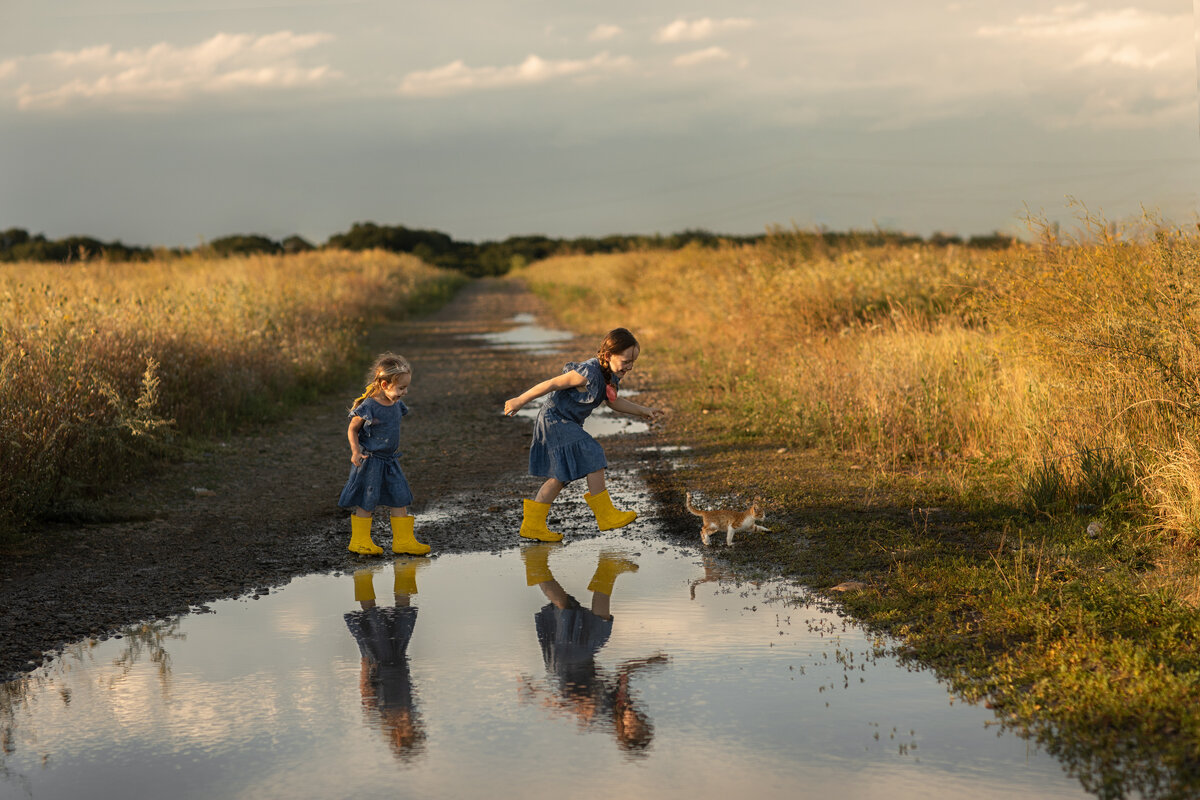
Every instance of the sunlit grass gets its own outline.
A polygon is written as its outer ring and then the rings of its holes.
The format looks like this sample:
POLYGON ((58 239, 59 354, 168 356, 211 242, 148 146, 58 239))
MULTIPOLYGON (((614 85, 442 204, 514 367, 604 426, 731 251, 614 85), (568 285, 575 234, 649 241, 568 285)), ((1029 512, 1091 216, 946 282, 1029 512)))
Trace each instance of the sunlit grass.
POLYGON ((214 434, 250 418, 267 424, 288 405, 342 380, 361 369, 360 343, 367 325, 448 293, 460 279, 406 255, 325 251, 299 255, 214 259, 190 258, 138 263, 0 264, 0 450, 0 528, 9 528, 120 480, 123 475, 163 449, 172 437, 214 434))

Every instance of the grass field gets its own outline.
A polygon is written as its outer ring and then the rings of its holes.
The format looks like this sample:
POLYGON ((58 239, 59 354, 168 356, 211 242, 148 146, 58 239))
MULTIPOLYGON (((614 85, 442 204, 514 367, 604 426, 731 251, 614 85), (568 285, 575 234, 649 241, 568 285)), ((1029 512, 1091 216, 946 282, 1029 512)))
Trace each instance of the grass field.
POLYGON ((219 434, 246 422, 268 420, 293 404, 341 384, 364 367, 360 344, 367 327, 389 314, 400 314, 444 300, 463 279, 456 274, 431 268, 411 256, 323 251, 308 254, 220 259, 187 258, 135 263, 0 264, 0 474, 11 477, 0 484, 0 531, 11 535, 32 518, 87 514, 86 502, 192 437, 219 434))
POLYGON ((696 464, 675 480, 717 493, 756 491, 767 499, 777 531, 729 552, 733 561, 782 570, 820 589, 853 579, 865 587, 842 595, 844 607, 867 624, 894 636, 902 653, 939 670, 961 693, 995 707, 998 721, 1035 735, 1100 796, 1193 796, 1200 788, 1200 624, 1197 620, 1200 459, 1196 413, 1200 406, 1200 240, 1183 232, 1155 229, 1119 236, 1098 224, 1086 242, 1042 241, 997 252, 926 246, 828 249, 806 234, 776 235, 763 245, 547 260, 517 274, 550 302, 564 324, 598 337, 617 324, 632 328, 644 344, 639 366, 674 403, 667 433, 696 445, 696 464))

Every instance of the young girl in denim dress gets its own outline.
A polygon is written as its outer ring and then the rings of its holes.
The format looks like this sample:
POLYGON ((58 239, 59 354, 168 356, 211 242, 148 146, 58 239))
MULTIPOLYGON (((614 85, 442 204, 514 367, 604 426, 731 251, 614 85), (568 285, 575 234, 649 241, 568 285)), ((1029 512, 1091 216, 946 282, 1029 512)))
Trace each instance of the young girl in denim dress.
POLYGON ((363 394, 352 404, 347 435, 351 449, 352 469, 338 501, 339 507, 352 509, 350 552, 366 555, 379 555, 384 552, 371 538, 373 512, 378 505, 389 508, 394 554, 425 555, 431 548, 415 539, 414 520, 406 508, 414 501, 408 482, 400 466, 398 449, 401 419, 410 412, 401 399, 407 394, 412 376, 411 365, 402 357, 388 352, 378 357, 369 374, 369 381, 363 394))
POLYGON ((583 422, 600 403, 606 403, 614 411, 650 419, 659 412, 617 396, 618 383, 631 370, 639 355, 640 348, 636 338, 624 327, 608 332, 595 357, 583 362, 566 364, 561 375, 542 382, 504 404, 504 413, 511 416, 534 399, 550 394, 537 415, 529 455, 530 475, 546 479, 532 500, 525 500, 520 536, 541 541, 561 541, 562 534, 548 530, 546 520, 551 504, 567 483, 584 477, 589 491, 583 496, 591 508, 601 531, 623 527, 636 519, 636 511, 615 509, 605 485, 606 458, 602 448, 583 428, 583 422))

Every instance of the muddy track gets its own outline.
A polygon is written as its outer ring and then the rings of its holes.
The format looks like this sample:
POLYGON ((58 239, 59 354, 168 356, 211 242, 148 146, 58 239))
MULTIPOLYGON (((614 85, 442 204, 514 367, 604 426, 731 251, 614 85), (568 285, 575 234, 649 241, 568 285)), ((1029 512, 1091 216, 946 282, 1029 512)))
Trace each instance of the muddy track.
MULTIPOLYGON (((9 678, 34 668, 61 645, 89 637, 104 638, 143 619, 187 613, 213 600, 265 593, 298 575, 351 568, 364 558, 347 552, 348 522, 335 502, 349 468, 345 407, 362 388, 354 385, 278 419, 263 419, 249 434, 227 438, 190 462, 171 465, 113 500, 128 522, 58 525, 43 532, 35 549, 5 555, 0 566, 0 677, 9 678)), ((434 554, 505 549, 518 543, 522 497, 530 496, 538 481, 525 473, 529 424, 501 416, 503 401, 560 370, 563 362, 590 356, 599 338, 594 332, 565 345, 561 356, 490 349, 472 335, 507 330, 515 314, 531 313, 547 324, 551 318, 538 299, 510 280, 480 280, 467 285, 448 305, 428 316, 386 325, 370 333, 371 353, 389 349, 404 354, 414 364, 414 379, 407 402, 412 410, 402 431, 402 462, 414 492, 418 537, 433 546, 434 554)), ((616 436, 605 440, 614 495, 630 491, 630 475, 656 466, 637 450, 653 441, 653 433, 616 436)), ((570 486, 551 516, 556 528, 574 538, 594 533, 595 523, 570 486)), ((634 374, 628 384, 643 391, 646 404, 659 403, 653 390, 634 374)), ((374 538, 386 548, 391 541, 378 518, 374 538)))

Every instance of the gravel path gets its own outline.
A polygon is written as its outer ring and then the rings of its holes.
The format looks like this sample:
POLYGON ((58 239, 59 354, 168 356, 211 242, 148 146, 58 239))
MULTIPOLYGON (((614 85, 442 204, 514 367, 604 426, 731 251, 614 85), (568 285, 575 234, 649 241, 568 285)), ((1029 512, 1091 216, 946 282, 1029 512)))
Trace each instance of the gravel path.
MULTIPOLYGON (((230 437, 191 462, 173 465, 141 485, 129 487, 117 500, 131 522, 56 526, 45 532, 35 550, 5 555, 0 566, 0 678, 9 679, 36 667, 59 646, 88 637, 104 638, 121 627, 147 618, 187 613, 212 600, 265 593, 298 575, 351 568, 364 558, 347 552, 349 522, 335 502, 349 468, 345 409, 362 388, 354 385, 284 418, 264 420, 250 435, 230 437)), ((414 380, 406 401, 412 410, 402 431, 402 462, 414 492, 418 537, 440 553, 503 549, 517 545, 522 497, 530 496, 538 481, 525 473, 529 423, 502 417, 503 401, 560 370, 563 362, 590 357, 600 336, 590 335, 565 344, 562 355, 540 356, 488 348, 472 335, 508 330, 516 314, 534 314, 543 325, 551 322, 539 300, 513 281, 485 279, 468 284, 451 303, 432 315, 387 325, 371 333, 371 352, 390 349, 406 356, 414 364, 414 380)), ((640 447, 653 442, 653 434, 632 434, 605 439, 614 494, 629 486, 640 447)), ((571 487, 552 515, 555 527, 573 538, 595 533, 594 521, 571 487)), ((634 374, 627 383, 642 390, 646 404, 661 402, 634 374)), ((387 549, 390 539, 378 518, 374 538, 387 549)))

